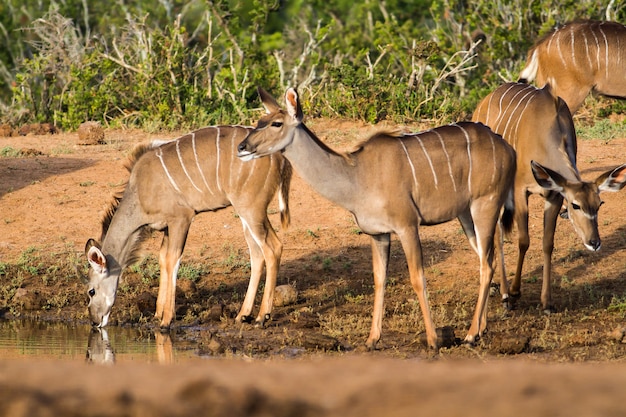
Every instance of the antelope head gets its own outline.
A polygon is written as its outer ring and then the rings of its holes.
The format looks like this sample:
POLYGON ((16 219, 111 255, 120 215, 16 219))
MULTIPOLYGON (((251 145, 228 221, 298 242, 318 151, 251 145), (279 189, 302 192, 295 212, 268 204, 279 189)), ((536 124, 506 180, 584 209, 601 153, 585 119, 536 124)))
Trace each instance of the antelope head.
POLYGON ((303 117, 302 109, 301 109, 297 92, 293 88, 289 88, 285 94, 285 98, 287 110, 283 110, 272 96, 263 89, 259 87, 257 92, 267 113, 259 120, 255 129, 249 133, 247 137, 238 145, 238 156, 243 160, 250 160, 254 158, 258 158, 276 152, 281 151, 293 141, 296 127, 301 124, 303 117))
POLYGON ((89 301, 88 308, 91 321, 94 326, 99 327, 103 327, 107 325, 112 307, 115 301, 116 292, 121 269, 115 262, 107 258, 102 252, 99 244, 95 240, 91 239, 86 244, 85 250, 90 266, 88 274, 88 289, 89 301))
POLYGON ((599 209, 603 202, 600 197, 600 192, 605 191, 615 192, 621 190, 626 184, 626 164, 614 168, 598 176, 594 182, 570 182, 558 173, 547 168, 534 161, 531 161, 531 168, 536 181, 544 189, 560 193, 566 202, 568 216, 586 248, 591 251, 599 251, 601 244, 598 229, 598 222, 597 218, 599 209))

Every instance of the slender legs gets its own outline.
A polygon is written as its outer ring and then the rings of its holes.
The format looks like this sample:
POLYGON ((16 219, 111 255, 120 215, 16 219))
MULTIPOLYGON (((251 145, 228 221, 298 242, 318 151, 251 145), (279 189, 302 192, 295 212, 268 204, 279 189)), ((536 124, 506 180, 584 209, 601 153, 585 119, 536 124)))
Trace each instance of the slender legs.
POLYGON ((177 275, 190 224, 190 219, 185 218, 170 222, 165 230, 159 254, 160 274, 160 282, 156 307, 155 317, 161 320, 160 325, 163 329, 169 327, 175 316, 175 296, 177 275))
POLYGON ((266 279, 263 296, 259 313, 255 321, 257 324, 262 325, 270 318, 273 306, 274 291, 276 284, 282 250, 282 243, 276 234, 267 218, 258 222, 249 224, 244 218, 240 216, 243 225, 244 233, 249 249, 251 260, 251 275, 245 298, 240 311, 236 318, 237 322, 249 321, 264 266, 266 271, 266 279))

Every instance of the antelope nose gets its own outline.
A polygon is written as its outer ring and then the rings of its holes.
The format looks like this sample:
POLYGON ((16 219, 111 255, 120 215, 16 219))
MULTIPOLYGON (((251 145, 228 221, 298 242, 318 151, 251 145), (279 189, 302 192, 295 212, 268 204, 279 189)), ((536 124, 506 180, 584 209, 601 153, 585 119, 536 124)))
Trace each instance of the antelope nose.
POLYGON ((244 151, 245 151, 246 147, 246 139, 239 144, 237 148, 240 153, 244 151))
POLYGON ((600 239, 594 239, 589 242, 589 246, 595 251, 597 251, 600 249, 601 245, 601 243, 600 239))

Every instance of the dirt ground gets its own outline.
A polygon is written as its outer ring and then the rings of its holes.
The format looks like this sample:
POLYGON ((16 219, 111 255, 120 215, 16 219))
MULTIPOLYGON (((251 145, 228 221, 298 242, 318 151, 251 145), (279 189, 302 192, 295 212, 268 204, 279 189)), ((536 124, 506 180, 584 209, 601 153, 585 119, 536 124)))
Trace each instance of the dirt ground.
MULTIPOLYGON (((199 280, 179 280, 176 323, 168 336, 154 331, 165 366, 122 362, 110 367, 54 361, 0 361, 0 416, 86 415, 173 416, 210 415, 221 416, 416 415, 519 415, 530 413, 541 416, 576 415, 595 416, 626 415, 626 405, 622 397, 626 379, 626 267, 626 222, 623 215, 626 192, 604 194, 599 223, 603 246, 597 254, 586 251, 567 220, 559 219, 553 263, 555 314, 545 315, 540 307, 542 202, 531 198, 531 248, 527 256, 520 300, 513 311, 506 312, 494 296, 489 303, 489 333, 474 347, 457 343, 465 336, 477 296, 478 262, 457 222, 421 229, 428 286, 435 322, 454 338, 438 352, 428 351, 420 341, 423 325, 399 243, 393 240, 381 349, 368 353, 363 347, 369 331, 373 298, 369 238, 359 232, 349 214, 316 194, 294 174, 290 201, 292 225, 282 231, 274 202, 269 216, 285 245, 278 284, 291 284, 299 291, 296 303, 275 309, 270 325, 263 329, 233 323, 247 284, 247 254, 239 220, 231 208, 198 216, 192 226, 182 263, 204 268, 199 280), (199 360, 169 365, 172 346, 198 351, 199 360)), ((76 133, 0 137, 0 149, 21 149, 21 156, 0 158, 0 263, 8 266, 0 276, 3 289, 0 319, 23 317, 86 323, 86 289, 72 270, 86 271, 83 249, 88 238, 99 238, 101 214, 127 176, 123 161, 134 144, 154 139, 174 138, 176 134, 149 134, 137 131, 107 130, 104 145, 79 146, 76 133), (23 265, 40 262, 39 268, 27 274, 23 265)), ((134 269, 124 276, 110 323, 155 328, 150 316, 159 282, 134 269)), ((626 137, 609 140, 579 141, 579 167, 584 179, 591 180, 604 171, 626 161, 626 137)), ((334 149, 346 149, 378 128, 353 122, 313 120, 306 124, 334 149)), ((507 270, 512 273, 516 260, 515 234, 505 244, 507 270)), ((157 233, 146 243, 146 253, 154 255, 160 239, 157 233)))

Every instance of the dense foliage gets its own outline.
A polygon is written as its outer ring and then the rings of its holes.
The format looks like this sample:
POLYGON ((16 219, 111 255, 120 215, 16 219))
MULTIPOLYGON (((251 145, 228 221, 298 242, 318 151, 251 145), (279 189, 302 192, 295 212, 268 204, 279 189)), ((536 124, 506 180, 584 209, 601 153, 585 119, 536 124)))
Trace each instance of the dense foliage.
POLYGON ((481 97, 503 81, 515 80, 528 50, 536 38, 556 25, 577 18, 624 20, 626 6, 611 1, 605 6, 594 0, 565 1, 543 0, 480 0, 473 2, 453 0, 330 0, 294 1, 264 0, 118 0, 107 2, 89 2, 82 0, 0 0, 0 120, 15 125, 30 122, 51 122, 64 129, 73 129, 85 120, 96 120, 108 125, 130 125, 150 129, 189 128, 218 123, 248 123, 255 117, 254 108, 258 107, 255 89, 259 84, 279 97, 287 86, 298 86, 308 115, 356 118, 374 122, 384 119, 407 121, 423 119, 442 121, 466 118, 481 97))

